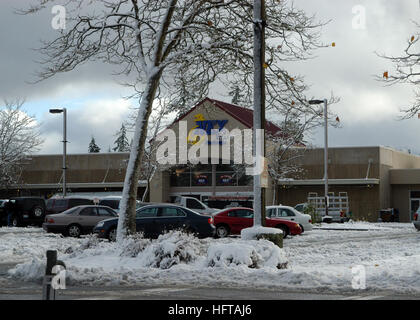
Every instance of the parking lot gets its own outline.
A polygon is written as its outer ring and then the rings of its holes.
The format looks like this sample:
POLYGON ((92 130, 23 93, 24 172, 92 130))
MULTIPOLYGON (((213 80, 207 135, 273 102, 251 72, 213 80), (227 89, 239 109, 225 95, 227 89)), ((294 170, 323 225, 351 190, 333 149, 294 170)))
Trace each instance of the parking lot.
MULTIPOLYGON (((212 290, 199 288, 221 288, 220 296, 229 299, 236 292, 236 297, 249 299, 256 288, 255 297, 282 292, 287 299, 311 297, 341 299, 358 299, 366 297, 373 299, 388 297, 418 297, 420 293, 420 235, 411 224, 397 224, 346 223, 338 225, 346 230, 326 230, 318 229, 296 236, 285 239, 282 253, 287 260, 287 269, 276 269, 270 262, 274 254, 271 246, 245 242, 238 237, 197 239, 177 232, 168 234, 155 240, 138 239, 126 244, 123 249, 105 240, 101 241, 91 236, 73 238, 47 233, 40 228, 0 228, 0 248, 2 296, 11 298, 19 292, 24 298, 26 289, 28 298, 37 296, 45 269, 45 252, 50 249, 58 251, 58 256, 66 265, 68 291, 62 293, 62 298, 122 298, 187 297, 195 294, 207 298, 212 290), (354 289, 355 268, 363 268, 365 279, 365 288, 354 289), (245 253, 250 247, 249 256, 259 255, 257 266, 249 267, 245 253), (218 261, 209 263, 217 254, 221 250, 218 261), (229 263, 223 262, 222 257, 227 259, 229 263), (231 256, 226 258, 228 252, 231 256)), ((283 295, 273 294, 273 298, 281 299, 283 295)))

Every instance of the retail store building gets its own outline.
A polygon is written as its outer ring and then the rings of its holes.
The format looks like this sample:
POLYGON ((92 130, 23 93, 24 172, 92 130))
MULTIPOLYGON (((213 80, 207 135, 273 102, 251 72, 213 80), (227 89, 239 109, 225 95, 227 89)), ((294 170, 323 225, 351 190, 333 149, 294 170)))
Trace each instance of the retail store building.
MULTIPOLYGON (((329 190, 335 194, 346 192, 349 200, 349 208, 354 218, 377 221, 379 210, 392 207, 399 209, 401 222, 411 221, 413 212, 420 206, 420 157, 385 147, 364 147, 329 148, 328 166, 329 190)), ((214 205, 224 205, 232 202, 241 205, 251 205, 253 196, 252 176, 244 174, 243 167, 221 161, 217 164, 213 163, 190 166, 182 164, 163 167, 155 173, 150 182, 150 202, 169 202, 179 195, 193 196, 214 205)), ((68 155, 67 185, 70 193, 86 193, 121 192, 129 153, 90 153, 68 155)), ((267 204, 278 203, 291 206, 305 202, 310 192, 323 195, 324 189, 323 148, 305 149, 302 156, 296 160, 302 168, 302 173, 296 178, 277 181, 276 187, 269 178, 266 200, 267 204)), ((188 132, 198 127, 205 131, 224 128, 230 131, 236 129, 243 130, 252 128, 252 110, 208 98, 199 103, 187 113, 175 121, 166 129, 174 132, 178 141, 189 136, 179 136, 181 122, 185 125, 188 132)), ((39 195, 48 197, 61 191, 62 167, 62 159, 59 155, 35 155, 30 157, 24 167, 19 182, 8 190, 1 190, 2 197, 14 195, 39 195)), ((266 130, 274 134, 281 129, 267 121, 266 130)), ((147 185, 146 181, 140 180, 137 193, 141 197, 147 185)))

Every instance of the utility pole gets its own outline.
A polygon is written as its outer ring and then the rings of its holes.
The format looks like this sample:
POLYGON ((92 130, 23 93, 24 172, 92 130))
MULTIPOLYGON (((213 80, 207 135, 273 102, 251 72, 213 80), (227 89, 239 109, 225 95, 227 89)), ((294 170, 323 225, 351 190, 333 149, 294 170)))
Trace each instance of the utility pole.
MULTIPOLYGON (((265 171, 265 100, 265 29, 266 23, 265 0, 254 0, 254 48, 253 52, 254 56, 254 102, 253 125, 253 151, 256 161, 256 167, 258 167, 258 156, 263 157, 263 163, 259 163, 264 167, 265 171)), ((262 185, 262 175, 254 173, 253 180, 254 202, 254 226, 265 226, 265 186, 262 185)))

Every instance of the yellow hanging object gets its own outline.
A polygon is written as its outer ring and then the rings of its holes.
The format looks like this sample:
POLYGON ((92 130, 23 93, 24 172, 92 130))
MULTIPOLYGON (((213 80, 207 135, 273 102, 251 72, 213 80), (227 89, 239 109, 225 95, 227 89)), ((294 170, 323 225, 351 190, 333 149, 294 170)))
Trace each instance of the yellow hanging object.
POLYGON ((264 63, 263 66, 263 68, 268 68, 269 65, 266 63, 264 63))
POLYGON ((336 45, 336 43, 334 42, 332 42, 332 47, 335 47, 336 45))
POLYGON ((388 71, 387 71, 383 73, 383 77, 387 79, 389 78, 389 76, 388 71))

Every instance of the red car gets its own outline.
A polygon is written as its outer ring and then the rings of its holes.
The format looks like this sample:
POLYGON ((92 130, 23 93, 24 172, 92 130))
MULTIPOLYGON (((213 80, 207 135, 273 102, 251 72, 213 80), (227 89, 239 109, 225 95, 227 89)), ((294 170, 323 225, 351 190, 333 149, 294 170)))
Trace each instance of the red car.
MULTIPOLYGON (((221 238, 229 235, 230 234, 240 234, 242 229, 252 227, 253 225, 253 219, 254 213, 253 209, 238 207, 236 208, 230 208, 222 210, 214 214, 214 224, 216 227, 216 236, 221 238)), ((302 228, 295 222, 272 217, 274 218, 266 218, 266 227, 279 228, 284 231, 284 239, 288 235, 298 235, 302 233, 302 228)))

